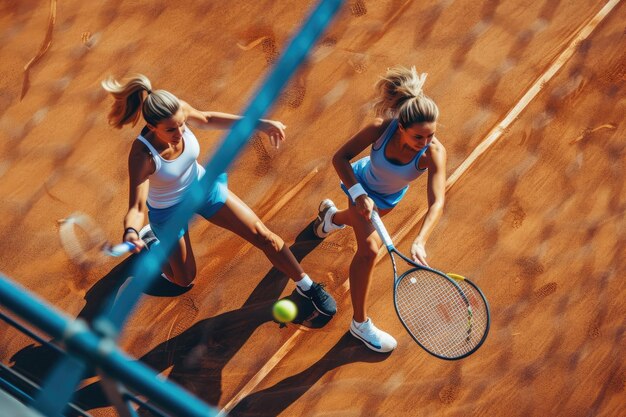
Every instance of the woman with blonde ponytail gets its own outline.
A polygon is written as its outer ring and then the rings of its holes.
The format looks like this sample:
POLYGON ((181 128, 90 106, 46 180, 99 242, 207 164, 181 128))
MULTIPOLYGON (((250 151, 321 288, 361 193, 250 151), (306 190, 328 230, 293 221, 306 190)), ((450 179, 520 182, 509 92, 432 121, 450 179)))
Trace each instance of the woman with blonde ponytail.
POLYGON ((320 204, 317 218, 313 225, 315 234, 321 238, 348 225, 353 228, 357 242, 357 250, 350 266, 350 285, 353 310, 353 318, 350 328, 351 334, 365 343, 367 347, 378 352, 391 352, 398 344, 391 335, 377 328, 368 316, 366 302, 375 261, 382 243, 370 220, 372 212, 376 210, 382 217, 390 212, 401 200, 407 191, 409 183, 428 170, 427 190, 428 210, 420 230, 411 247, 411 255, 414 261, 427 266, 425 246, 428 238, 442 214, 445 198, 446 168, 446 149, 435 136, 439 111, 434 101, 424 94, 423 89, 427 74, 418 74, 415 67, 409 68, 398 66, 389 69, 376 85, 377 97, 374 106, 378 118, 357 133, 334 154, 333 164, 342 182, 341 186, 348 197, 348 208, 339 211, 331 200, 325 199, 320 204), (352 159, 371 146, 370 155, 351 163, 352 159))
MULTIPOLYGON (((109 115, 109 124, 119 129, 128 124, 134 125, 142 119, 145 123, 131 147, 128 162, 130 186, 129 207, 124 220, 123 240, 133 243, 137 252, 156 243, 165 225, 183 199, 185 193, 193 183, 204 175, 205 170, 197 161, 200 151, 199 142, 189 126, 212 129, 227 129, 241 116, 211 111, 200 111, 166 90, 154 90, 149 79, 143 75, 137 75, 121 83, 111 77, 101 83, 103 87, 115 100, 109 115), (149 224, 142 228, 147 210, 149 224)), ((263 251, 274 266, 295 281, 298 292, 311 300, 316 309, 323 314, 331 316, 337 312, 334 299, 324 290, 322 285, 314 282, 303 270, 288 247, 281 238, 266 227, 254 212, 227 187, 227 173, 222 173, 207 194, 207 199, 196 213, 215 224, 233 232, 263 251)), ((191 285, 196 276, 196 265, 187 225, 179 232, 178 241, 163 269, 163 277, 177 285, 186 287, 191 285)), ((271 143, 276 149, 285 138, 284 126, 280 121, 260 120, 259 130, 269 137, 271 143)))

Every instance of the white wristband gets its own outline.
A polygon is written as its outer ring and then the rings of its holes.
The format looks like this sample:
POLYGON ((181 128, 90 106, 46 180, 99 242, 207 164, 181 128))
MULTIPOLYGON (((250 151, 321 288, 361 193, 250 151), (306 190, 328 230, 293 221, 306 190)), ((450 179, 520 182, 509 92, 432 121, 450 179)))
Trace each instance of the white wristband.
POLYGON ((360 183, 356 183, 356 184, 349 188, 348 192, 353 202, 356 202, 357 197, 361 196, 362 195, 367 195, 367 193, 364 189, 362 185, 360 183))

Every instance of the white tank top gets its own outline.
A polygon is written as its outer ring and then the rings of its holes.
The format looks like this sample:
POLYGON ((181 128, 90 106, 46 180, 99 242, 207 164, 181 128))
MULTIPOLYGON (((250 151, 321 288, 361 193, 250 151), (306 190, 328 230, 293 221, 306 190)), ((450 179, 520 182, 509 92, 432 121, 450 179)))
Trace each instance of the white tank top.
POLYGON ((185 191, 192 185, 193 181, 202 177, 205 172, 204 168, 197 162, 200 150, 198 140, 187 126, 183 134, 183 151, 175 160, 167 160, 162 158, 150 142, 140 134, 136 139, 140 141, 148 148, 152 155, 156 168, 154 172, 149 178, 149 190, 147 200, 149 207, 160 209, 170 207, 182 201, 185 191))

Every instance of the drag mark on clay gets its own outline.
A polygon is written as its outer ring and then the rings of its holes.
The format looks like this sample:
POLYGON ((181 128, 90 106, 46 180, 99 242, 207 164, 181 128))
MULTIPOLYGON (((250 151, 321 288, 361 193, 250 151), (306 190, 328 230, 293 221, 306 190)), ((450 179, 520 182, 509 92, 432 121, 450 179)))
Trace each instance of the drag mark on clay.
POLYGON ((246 45, 244 45, 238 42, 237 45, 239 48, 245 51, 248 51, 254 48, 260 44, 266 39, 270 37, 264 36, 252 41, 246 45))
POLYGON ((355 53, 352 57, 348 59, 348 64, 352 67, 355 72, 360 74, 366 71, 368 67, 368 59, 369 57, 365 54, 355 53))
POLYGON ((450 382, 452 383, 447 384, 440 390, 439 395, 439 400, 444 404, 450 404, 454 402, 458 397, 460 390, 460 383, 454 380, 450 382))
POLYGON ((324 241, 319 245, 320 249, 326 251, 335 253, 339 253, 343 250, 342 246, 336 243, 328 241, 324 241))
POLYGON ((168 340, 179 335, 190 327, 194 323, 199 311, 193 299, 189 297, 183 297, 176 306, 181 311, 176 314, 168 332, 166 340, 168 340))
POLYGON ((556 282, 551 282, 547 284, 534 291, 533 296, 534 301, 538 302, 552 294, 556 292, 558 286, 556 282))
POLYGON ((91 32, 87 31, 88 32, 83 32, 81 36, 81 42, 85 45, 87 45, 88 44, 90 39, 91 39, 91 32))
POLYGON ((258 160, 258 164, 255 168, 255 174, 259 176, 263 176, 267 174, 271 167, 271 156, 268 152, 263 144, 262 138, 258 135, 253 135, 252 142, 253 148, 257 156, 258 160))
POLYGON ((588 140, 591 135, 591 134, 603 129, 607 129, 614 130, 616 129, 616 125, 612 124, 604 124, 602 125, 592 129, 588 128, 583 131, 579 136, 571 141, 570 140, 570 144, 573 144, 578 142, 582 140, 588 140))
POLYGON ((267 37, 261 41, 263 51, 265 54, 266 62, 269 64, 273 64, 277 59, 279 54, 275 39, 272 37, 267 37))
POLYGON ((101 35, 98 33, 94 34, 88 31, 83 33, 81 36, 81 41, 84 46, 88 49, 92 48, 97 44, 100 39, 101 35))
POLYGON ((247 44, 237 43, 237 47, 244 51, 248 51, 253 49, 260 44, 265 55, 266 62, 270 64, 274 63, 278 57, 279 53, 276 44, 276 42, 273 36, 262 36, 252 41, 247 44))
POLYGON ((518 229, 522 226, 524 221, 526 217, 526 213, 519 203, 520 202, 515 202, 512 206, 509 211, 510 215, 513 217, 512 222, 512 226, 514 229, 518 229))
POLYGON ((289 108, 295 109, 299 108, 303 104, 306 93, 306 84, 303 76, 292 79, 285 88, 285 90, 281 96, 279 97, 278 102, 282 105, 286 104, 289 108))
POLYGON ((319 46, 311 53, 310 60, 312 62, 317 63, 321 61, 331 54, 336 48, 337 43, 337 39, 332 37, 328 37, 319 43, 319 46))
POLYGON ((29 75, 30 68, 37 63, 50 47, 52 40, 52 35, 56 21, 56 0, 50 0, 50 11, 47 30, 43 41, 37 53, 24 67, 24 77, 20 99, 23 99, 30 86, 29 75))

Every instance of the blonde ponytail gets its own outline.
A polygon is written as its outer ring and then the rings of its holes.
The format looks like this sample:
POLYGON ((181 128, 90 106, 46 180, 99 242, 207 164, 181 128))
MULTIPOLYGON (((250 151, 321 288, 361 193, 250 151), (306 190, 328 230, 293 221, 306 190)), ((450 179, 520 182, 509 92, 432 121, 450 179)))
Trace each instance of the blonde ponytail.
POLYGON ((108 116, 109 123, 116 128, 120 129, 125 125, 131 122, 134 127, 142 114, 147 123, 156 126, 157 123, 174 115, 180 109, 180 103, 177 97, 168 91, 162 90, 152 91, 152 86, 150 80, 145 76, 140 73, 126 80, 124 85, 111 77, 101 82, 102 87, 113 96, 115 100, 108 116))
POLYGON ((128 79, 123 85, 112 77, 101 82, 102 87, 114 97, 115 101, 108 116, 109 123, 116 128, 121 129, 125 124, 132 123, 133 127, 137 122, 140 115, 139 111, 143 105, 144 97, 144 92, 151 91, 151 84, 148 78, 140 74, 128 79))
POLYGON ((403 66, 397 66, 388 69, 387 73, 376 84, 375 88, 378 93, 378 97, 374 104, 376 115, 380 117, 397 117, 402 125, 407 127, 415 123, 428 122, 435 122, 439 114, 438 108, 432 99, 424 94, 423 89, 427 75, 426 73, 418 74, 414 66, 409 69, 403 66))

